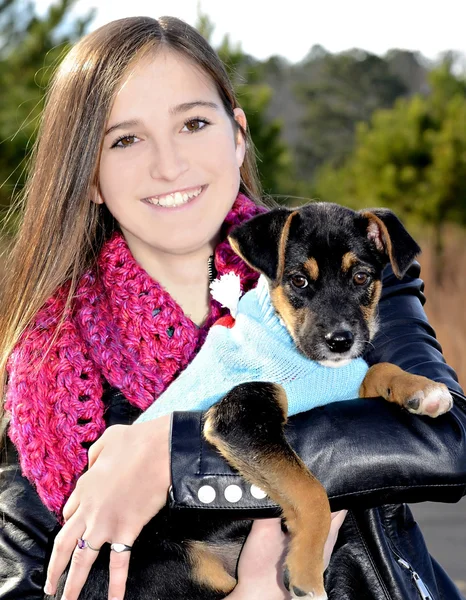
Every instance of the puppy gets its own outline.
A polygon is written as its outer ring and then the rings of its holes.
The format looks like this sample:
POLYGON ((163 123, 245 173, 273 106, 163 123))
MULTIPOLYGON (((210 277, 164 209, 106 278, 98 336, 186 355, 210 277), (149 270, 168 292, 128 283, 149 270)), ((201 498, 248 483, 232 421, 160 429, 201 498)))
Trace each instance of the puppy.
MULTIPOLYGON (((233 231, 229 238, 231 246, 240 257, 266 278, 272 305, 302 355, 325 366, 337 368, 361 356, 377 331, 377 305, 380 297, 382 270, 389 262, 395 275, 401 279, 420 249, 394 214, 386 209, 355 211, 330 203, 313 203, 295 210, 277 209, 258 216, 233 231)), ((259 487, 281 508, 283 520, 290 535, 284 579, 293 597, 321 600, 327 599, 323 582, 323 550, 330 526, 330 508, 325 490, 287 443, 283 429, 288 413, 288 400, 284 389, 275 382, 253 381, 237 385, 205 413, 203 435, 248 482, 259 487)), ((236 567, 239 553, 250 528, 250 521, 230 521, 221 513, 184 514, 171 515, 166 506, 143 530, 133 546, 125 600, 182 600, 221 600, 236 586, 236 567)), ((451 409, 452 399, 445 385, 404 372, 394 365, 383 363, 369 368, 359 389, 360 397, 382 397, 414 413, 435 417, 451 409)), ((107 599, 109 548, 103 548, 79 597, 83 600, 107 599)), ((56 597, 61 598, 64 579, 56 597)))

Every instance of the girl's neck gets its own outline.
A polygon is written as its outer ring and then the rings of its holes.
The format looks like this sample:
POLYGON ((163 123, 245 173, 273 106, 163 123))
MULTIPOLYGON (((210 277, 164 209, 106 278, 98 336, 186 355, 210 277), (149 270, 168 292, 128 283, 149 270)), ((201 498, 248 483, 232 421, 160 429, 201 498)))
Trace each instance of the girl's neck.
POLYGON ((191 253, 183 254, 172 254, 160 252, 145 253, 141 255, 137 252, 133 252, 133 256, 143 269, 166 290, 181 307, 186 315, 190 317, 192 321, 198 325, 202 324, 207 316, 209 309, 210 292, 209 287, 209 259, 213 252, 213 243, 191 253))

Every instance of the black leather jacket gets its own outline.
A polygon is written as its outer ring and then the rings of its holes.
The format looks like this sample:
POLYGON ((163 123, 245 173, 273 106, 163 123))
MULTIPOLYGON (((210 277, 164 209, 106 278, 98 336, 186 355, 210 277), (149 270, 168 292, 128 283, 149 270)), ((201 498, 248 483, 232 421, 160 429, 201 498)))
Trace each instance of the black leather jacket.
MULTIPOLYGON (((429 557, 422 536, 404 503, 425 501, 456 502, 466 493, 466 401, 452 369, 445 364, 438 344, 422 309, 424 300, 418 265, 414 264, 401 283, 386 269, 380 309, 380 331, 365 359, 371 364, 384 361, 392 362, 407 370, 446 383, 454 393, 455 405, 451 412, 437 419, 413 416, 398 407, 377 399, 339 402, 292 417, 287 426, 288 439, 328 490, 332 510, 350 509, 340 533, 326 576, 326 587, 330 600, 420 600, 461 600, 461 595, 438 564, 429 557)), ((11 444, 6 445, 9 463, 0 470, 0 508, 3 518, 0 542, 0 599, 41 600, 47 562, 58 526, 55 518, 42 504, 33 488, 20 474, 11 444)), ((178 510, 230 510, 233 517, 273 516, 277 510, 267 499, 259 500, 251 496, 247 486, 200 438, 200 412, 174 413, 172 424, 172 487, 170 495, 172 506, 178 510), (224 488, 234 483, 244 490, 241 500, 233 504, 224 499, 224 488), (198 490, 203 485, 211 485, 217 492, 215 501, 207 505, 198 500, 198 490)), ((104 398, 108 406, 107 424, 130 423, 140 414, 116 390, 109 390, 104 398)))

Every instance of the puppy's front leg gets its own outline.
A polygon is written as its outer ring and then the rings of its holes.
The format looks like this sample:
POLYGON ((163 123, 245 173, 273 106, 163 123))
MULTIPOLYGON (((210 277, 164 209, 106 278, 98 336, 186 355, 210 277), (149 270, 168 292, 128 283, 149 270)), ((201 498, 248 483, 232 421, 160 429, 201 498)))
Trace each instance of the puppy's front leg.
POLYGON ((405 408, 411 413, 436 417, 450 410, 453 404, 453 399, 446 385, 436 382, 424 377, 408 373, 397 366, 389 363, 379 363, 371 367, 365 377, 359 391, 361 397, 375 397, 380 396, 389 401, 396 403, 405 408))
POLYGON ((329 502, 324 488, 310 472, 286 441, 283 430, 287 417, 287 400, 284 390, 276 384, 256 382, 238 385, 218 403, 207 411, 204 428, 204 436, 246 480, 262 489, 282 510, 290 536, 290 544, 286 562, 288 583, 293 596, 325 600, 326 596, 323 583, 324 560, 324 545, 328 535, 331 520, 329 502))

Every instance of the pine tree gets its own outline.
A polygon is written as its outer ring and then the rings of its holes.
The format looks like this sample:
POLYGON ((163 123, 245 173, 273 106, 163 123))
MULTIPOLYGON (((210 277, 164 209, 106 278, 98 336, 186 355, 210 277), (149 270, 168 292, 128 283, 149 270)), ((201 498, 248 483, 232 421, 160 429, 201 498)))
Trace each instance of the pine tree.
POLYGON ((43 105, 45 91, 53 71, 73 43, 84 34, 93 17, 93 11, 81 18, 73 17, 72 10, 77 0, 61 0, 50 6, 44 16, 38 15, 32 2, 20 0, 0 0, 0 88, 1 92, 0 111, 0 211, 4 212, 10 205, 15 194, 20 192, 24 183, 27 167, 27 157, 35 139, 39 118, 43 105))

